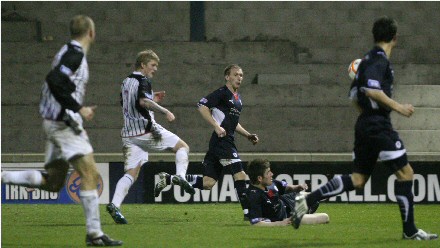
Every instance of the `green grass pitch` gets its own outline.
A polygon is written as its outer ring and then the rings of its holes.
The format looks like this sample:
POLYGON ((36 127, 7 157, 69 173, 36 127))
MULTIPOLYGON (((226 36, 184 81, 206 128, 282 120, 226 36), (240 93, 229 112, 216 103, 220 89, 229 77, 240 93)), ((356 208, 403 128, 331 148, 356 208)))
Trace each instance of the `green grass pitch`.
MULTIPOLYGON (((122 210, 129 223, 128 225, 116 225, 106 211, 104 205, 100 206, 102 229, 112 237, 124 241, 124 247, 268 247, 431 247, 440 247, 440 241, 409 241, 401 239, 401 222, 397 204, 346 204, 322 203, 318 211, 329 213, 331 223, 322 225, 303 225, 296 231, 291 226, 279 227, 253 227, 242 219, 241 209, 238 203, 220 204, 124 204, 122 210)), ((81 205, 2 205, 1 220, 1 235, 2 247, 85 247, 85 220, 81 205)), ((415 206, 415 216, 418 227, 431 232, 440 233, 440 208, 438 204, 420 205, 415 206)))

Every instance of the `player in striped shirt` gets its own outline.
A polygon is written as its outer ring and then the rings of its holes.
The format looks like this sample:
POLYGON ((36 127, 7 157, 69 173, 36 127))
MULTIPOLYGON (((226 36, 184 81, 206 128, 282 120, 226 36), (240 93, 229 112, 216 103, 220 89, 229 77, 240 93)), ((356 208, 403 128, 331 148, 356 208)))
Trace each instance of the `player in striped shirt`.
MULTIPOLYGON (((121 89, 121 103, 124 121, 124 125, 121 131, 123 146, 123 152, 125 160, 125 175, 118 181, 113 198, 111 203, 107 205, 107 210, 117 224, 127 224, 127 221, 120 211, 120 207, 130 188, 136 180, 139 172, 142 165, 148 162, 148 152, 153 151, 163 151, 167 150, 172 151, 176 154, 176 175, 170 175, 164 172, 160 174, 161 178, 167 177, 169 182, 182 186, 185 191, 191 194, 195 193, 193 187, 186 181, 185 177, 189 161, 188 157, 189 151, 189 146, 175 134, 167 130, 157 123, 154 118, 154 113, 159 113, 164 114, 169 122, 175 121, 175 117, 173 113, 158 104, 165 97, 165 92, 153 92, 152 87, 152 79, 158 68, 160 58, 151 50, 146 50, 138 53, 135 65, 135 71, 131 74, 122 82, 121 89)), ((156 186, 155 193, 157 196, 163 188, 161 184, 156 186)))
POLYGON ((83 105, 86 85, 89 77, 89 73, 86 55, 95 38, 95 28, 94 23, 90 17, 81 15, 73 17, 70 23, 70 32, 72 40, 61 48, 53 60, 52 69, 47 76, 42 89, 40 105, 40 113, 44 120, 43 125, 47 140, 45 164, 46 172, 34 171, 8 171, 2 172, 2 182, 4 183, 36 188, 54 192, 60 191, 64 185, 70 163, 81 177, 80 198, 85 212, 87 229, 86 242, 87 246, 117 246, 122 245, 122 241, 113 240, 103 233, 101 227, 99 209, 99 198, 97 188, 99 174, 97 170, 93 154, 93 149, 89 141, 88 136, 82 125, 83 118, 88 121, 93 119, 96 106, 89 107, 83 105))

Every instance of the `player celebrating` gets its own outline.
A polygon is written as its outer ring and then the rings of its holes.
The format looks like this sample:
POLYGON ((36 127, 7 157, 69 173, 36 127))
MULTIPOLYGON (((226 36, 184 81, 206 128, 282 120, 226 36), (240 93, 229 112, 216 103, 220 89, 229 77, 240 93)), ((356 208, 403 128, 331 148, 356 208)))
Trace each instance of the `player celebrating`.
MULTIPOLYGON (((246 176, 234 142, 236 132, 245 137, 255 145, 259 140, 257 135, 250 133, 240 125, 239 120, 242 108, 242 103, 238 90, 241 85, 243 78, 243 73, 242 68, 235 64, 227 66, 224 70, 224 76, 227 84, 218 89, 199 101, 198 105, 198 109, 204 119, 214 128, 209 145, 209 149, 204 159, 203 163, 205 167, 204 176, 202 177, 194 175, 187 175, 187 180, 191 183, 194 188, 205 189, 209 190, 214 186, 222 172, 222 167, 228 167, 233 175, 237 192, 245 215, 247 215, 248 209, 246 202, 246 196, 245 192, 246 188, 246 176)), ((166 186, 164 178, 160 184, 162 189, 166 186)))
POLYGON ((372 31, 375 43, 375 47, 366 54, 359 66, 357 74, 351 86, 350 95, 360 112, 355 128, 354 161, 353 175, 336 176, 325 185, 305 197, 301 196, 296 198, 296 202, 294 217, 294 227, 298 229, 302 217, 307 209, 307 205, 317 201, 337 195, 345 191, 350 191, 356 188, 362 189, 370 177, 378 158, 393 171, 397 178, 395 185, 395 193, 401 214, 403 225, 403 239, 428 240, 439 238, 437 234, 430 234, 416 227, 414 220, 412 185, 413 187, 413 170, 408 162, 405 148, 397 132, 393 129, 390 118, 390 112, 393 110, 404 116, 409 117, 414 113, 414 107, 409 104, 401 104, 391 99, 393 86, 394 73, 389 60, 391 52, 397 41, 397 22, 389 17, 382 17, 375 21, 372 31))
POLYGON ((95 38, 95 28, 93 20, 85 15, 74 16, 70 23, 70 32, 72 40, 61 48, 55 57, 52 65, 52 69, 47 76, 42 89, 40 105, 40 114, 44 118, 43 127, 47 138, 45 165, 46 172, 32 171, 2 172, 2 183, 13 184, 42 189, 53 192, 59 192, 64 184, 70 163, 81 177, 80 198, 85 213, 87 230, 86 242, 87 246, 117 246, 122 245, 122 241, 113 240, 102 232, 101 227, 99 209, 99 200, 97 188, 99 175, 96 166, 93 154, 93 149, 89 141, 88 136, 82 125, 83 119, 89 121, 93 119, 96 106, 91 107, 83 106, 86 85, 89 77, 89 73, 86 55, 95 38))
POLYGON ((107 210, 117 224, 127 224, 127 221, 120 211, 120 207, 130 188, 137 179, 141 166, 148 161, 148 152, 152 150, 157 151, 172 150, 176 155, 176 176, 171 176, 166 173, 161 173, 162 177, 168 176, 168 179, 175 184, 182 186, 187 193, 194 194, 194 189, 185 179, 188 163, 189 146, 175 134, 167 130, 157 123, 154 118, 154 112, 164 114, 169 122, 176 120, 174 114, 157 103, 163 99, 165 92, 153 93, 151 80, 158 69, 158 65, 160 60, 156 53, 151 50, 146 50, 138 53, 135 65, 135 71, 131 74, 122 82, 121 89, 121 102, 124 120, 124 125, 121 132, 125 162, 125 175, 118 181, 113 198, 111 203, 107 205, 107 210))
MULTIPOLYGON (((273 174, 271 171, 269 161, 264 159, 255 159, 248 164, 248 170, 247 170, 251 183, 247 191, 247 195, 249 200, 249 219, 252 225, 257 226, 283 226, 291 224, 291 212, 294 208, 295 200, 295 196, 300 192, 307 189, 307 184, 299 185, 289 185, 285 182, 272 179, 273 174)), ((309 209, 308 214, 305 214, 301 221, 302 224, 322 224, 330 222, 327 214, 323 213, 314 214, 319 204, 320 203, 314 205, 312 209, 309 209)))

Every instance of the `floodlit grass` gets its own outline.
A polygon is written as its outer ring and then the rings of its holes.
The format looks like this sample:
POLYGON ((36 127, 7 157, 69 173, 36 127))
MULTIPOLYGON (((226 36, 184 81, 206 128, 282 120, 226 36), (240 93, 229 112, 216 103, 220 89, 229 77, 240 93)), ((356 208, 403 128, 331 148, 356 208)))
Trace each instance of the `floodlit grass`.
MULTIPOLYGON (((322 225, 303 225, 296 231, 291 226, 281 227, 251 227, 249 223, 243 221, 239 204, 234 204, 123 204, 123 213, 129 222, 129 225, 116 225, 106 211, 104 205, 100 207, 103 230, 112 237, 124 241, 124 247, 269 247, 440 247, 440 241, 405 241, 401 239, 402 226, 397 204, 344 204, 322 203, 318 211, 329 213, 331 223, 322 225)), ((2 205, 2 226, 1 231, 2 247, 85 247, 85 220, 81 205, 2 205)), ((440 234, 440 207, 437 203, 429 205, 416 205, 416 222, 419 228, 440 234)))

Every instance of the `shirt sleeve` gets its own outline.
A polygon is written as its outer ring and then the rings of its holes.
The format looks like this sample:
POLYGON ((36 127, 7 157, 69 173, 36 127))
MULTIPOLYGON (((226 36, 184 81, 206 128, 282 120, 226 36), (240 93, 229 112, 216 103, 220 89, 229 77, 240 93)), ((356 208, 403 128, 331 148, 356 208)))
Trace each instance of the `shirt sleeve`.
POLYGON ((138 99, 145 98, 147 98, 151 100, 153 99, 153 94, 151 86, 151 82, 149 79, 145 78, 141 79, 143 80, 139 80, 138 93, 138 99))
POLYGON ((198 103, 198 107, 200 107, 202 105, 207 107, 210 109, 215 107, 218 106, 221 100, 222 96, 223 95, 221 90, 216 90, 207 96, 201 99, 198 103))
POLYGON ((48 85, 50 90, 54 97, 60 104, 63 108, 78 112, 81 106, 71 95, 76 89, 76 85, 70 80, 70 76, 74 74, 81 64, 84 54, 77 50, 73 49, 69 49, 62 57, 59 64, 54 68, 50 71, 46 78, 46 81, 48 85))
POLYGON ((249 220, 252 225, 257 223, 261 221, 266 221, 270 222, 270 220, 263 218, 261 197, 260 199, 258 196, 259 195, 255 193, 250 190, 248 192, 248 198, 250 207, 248 217, 249 215, 249 220))
POLYGON ((279 195, 283 195, 285 193, 287 185, 288 185, 286 181, 273 180, 273 183, 276 187, 278 191, 279 195))
POLYGON ((364 84, 360 88, 364 90, 365 88, 369 89, 382 90, 382 85, 384 81, 389 62, 385 59, 379 59, 373 64, 372 64, 365 69, 363 77, 364 77, 364 84))
POLYGON ((142 116, 149 120, 151 120, 151 118, 149 114, 149 110, 140 106, 139 99, 146 98, 152 100, 153 98, 153 94, 151 86, 151 82, 148 78, 143 78, 137 81, 139 81, 137 96, 137 100, 135 104, 135 107, 142 116))

